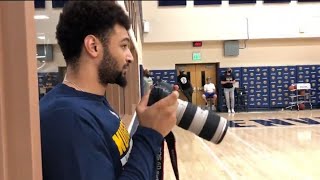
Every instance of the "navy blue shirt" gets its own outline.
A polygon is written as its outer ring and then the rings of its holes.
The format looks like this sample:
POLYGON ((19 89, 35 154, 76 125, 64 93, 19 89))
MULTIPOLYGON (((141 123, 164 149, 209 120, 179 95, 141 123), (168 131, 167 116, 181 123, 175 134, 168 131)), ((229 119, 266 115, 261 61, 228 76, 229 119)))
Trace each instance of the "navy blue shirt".
POLYGON ((97 95, 79 91, 60 83, 40 100, 40 114, 41 136, 43 176, 43 180, 102 180, 125 179, 146 179, 150 180, 155 178, 156 168, 156 156, 160 150, 163 137, 157 132, 149 128, 139 127, 132 138, 121 121, 119 117, 112 109, 104 96, 97 95))
MULTIPOLYGON (((233 74, 232 73, 228 75, 228 74, 225 73, 221 78, 222 81, 231 81, 235 80, 235 78, 233 74)), ((222 84, 222 87, 225 88, 233 88, 233 83, 225 83, 227 84, 222 84)))

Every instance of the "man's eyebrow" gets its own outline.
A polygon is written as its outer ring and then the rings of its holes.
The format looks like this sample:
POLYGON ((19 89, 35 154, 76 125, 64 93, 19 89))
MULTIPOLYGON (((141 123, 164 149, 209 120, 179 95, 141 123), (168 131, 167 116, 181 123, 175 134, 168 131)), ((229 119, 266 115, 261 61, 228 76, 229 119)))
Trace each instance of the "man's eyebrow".
POLYGON ((121 42, 125 42, 125 41, 129 42, 131 40, 127 37, 123 39, 122 38, 121 42))

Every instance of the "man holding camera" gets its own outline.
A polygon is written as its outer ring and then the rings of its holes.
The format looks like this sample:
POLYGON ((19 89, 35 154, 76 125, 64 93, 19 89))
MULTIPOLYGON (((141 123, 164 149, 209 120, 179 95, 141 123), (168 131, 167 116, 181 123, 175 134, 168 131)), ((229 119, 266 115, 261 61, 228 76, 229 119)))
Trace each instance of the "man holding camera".
POLYGON ((131 137, 118 115, 113 110, 104 95, 108 84, 117 84, 124 88, 127 83, 126 75, 129 65, 134 60, 129 48, 130 40, 128 33, 130 26, 130 20, 121 7, 110 1, 68 1, 62 10, 57 27, 56 37, 67 65, 67 69, 64 81, 53 89, 41 99, 40 105, 41 144, 42 152, 43 180, 79 180, 124 179, 155 179, 156 171, 156 156, 160 150, 163 139, 172 129, 176 123, 177 101, 178 97, 177 86, 171 94, 148 107, 149 92, 142 98, 136 109, 139 120, 139 126, 135 134, 131 137))

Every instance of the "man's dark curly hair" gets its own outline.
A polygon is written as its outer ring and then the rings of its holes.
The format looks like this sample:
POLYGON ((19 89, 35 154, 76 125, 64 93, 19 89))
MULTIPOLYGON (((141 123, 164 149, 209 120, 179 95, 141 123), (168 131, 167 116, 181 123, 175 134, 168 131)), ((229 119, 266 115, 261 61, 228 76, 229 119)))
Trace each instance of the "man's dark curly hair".
POLYGON ((77 66, 80 55, 84 41, 84 39, 86 36, 91 34, 96 36, 100 40, 104 43, 108 42, 108 38, 113 29, 116 24, 123 26, 128 31, 130 27, 130 22, 129 18, 125 13, 122 8, 111 1, 69 1, 65 5, 60 16, 59 21, 56 28, 56 36, 57 40, 62 52, 67 65, 75 67, 77 66))

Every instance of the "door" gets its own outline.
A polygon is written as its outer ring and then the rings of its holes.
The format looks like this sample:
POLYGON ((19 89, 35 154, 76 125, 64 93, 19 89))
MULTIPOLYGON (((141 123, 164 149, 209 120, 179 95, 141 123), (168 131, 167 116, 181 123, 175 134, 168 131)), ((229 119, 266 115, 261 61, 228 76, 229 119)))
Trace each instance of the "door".
MULTIPOLYGON (((202 94, 204 93, 203 88, 206 82, 206 77, 211 77, 212 81, 212 83, 214 83, 217 89, 217 73, 218 63, 211 63, 209 64, 182 64, 176 65, 177 74, 179 75, 179 70, 184 70, 186 73, 190 78, 194 91, 192 96, 192 100, 193 104, 195 104, 199 106, 204 106, 205 102, 202 98, 202 94)), ((182 92, 180 92, 180 94, 179 98, 183 100, 187 100, 185 96, 184 96, 182 92)), ((217 104, 217 102, 214 103, 217 104)))
MULTIPOLYGON (((206 83, 206 78, 210 77, 212 82, 216 87, 217 88, 216 64, 197 64, 195 68, 196 68, 196 81, 194 87, 195 85, 196 90, 194 96, 196 96, 196 104, 200 106, 201 105, 205 105, 205 102, 202 97, 204 90, 203 88, 206 83)), ((217 105, 217 102, 214 102, 215 105, 217 105)))

